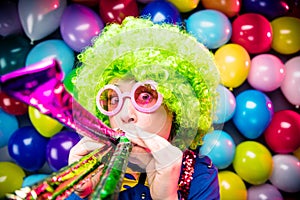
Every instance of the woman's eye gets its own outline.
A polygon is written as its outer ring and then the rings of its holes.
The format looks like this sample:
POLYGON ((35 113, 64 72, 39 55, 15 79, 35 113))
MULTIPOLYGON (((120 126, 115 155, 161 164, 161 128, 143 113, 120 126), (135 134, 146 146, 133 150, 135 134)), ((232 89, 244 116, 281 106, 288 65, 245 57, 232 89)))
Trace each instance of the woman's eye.
POLYGON ((119 101, 119 98, 117 96, 113 96, 109 98, 109 105, 117 105, 119 101))
POLYGON ((137 101, 139 103, 143 104, 147 104, 152 102, 153 98, 152 94, 144 92, 145 93, 141 93, 138 98, 137 101))

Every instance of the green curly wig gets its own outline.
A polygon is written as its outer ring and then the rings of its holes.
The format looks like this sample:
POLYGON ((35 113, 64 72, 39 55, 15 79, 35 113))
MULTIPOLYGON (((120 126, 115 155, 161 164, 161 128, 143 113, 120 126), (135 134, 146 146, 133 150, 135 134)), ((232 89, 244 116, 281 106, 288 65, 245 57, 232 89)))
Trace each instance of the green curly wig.
POLYGON ((158 83, 158 91, 163 95, 163 102, 172 113, 174 117, 173 124, 172 143, 182 149, 184 149, 188 147, 194 149, 201 144, 203 136, 211 130, 216 96, 216 88, 219 83, 219 74, 214 62, 213 55, 201 44, 193 37, 178 27, 170 24, 155 24, 147 19, 127 17, 121 25, 117 24, 111 24, 106 26, 99 37, 95 38, 92 46, 85 49, 78 57, 81 66, 77 73, 75 87, 73 92, 79 102, 89 111, 95 115, 108 125, 109 125, 108 117, 100 113, 96 107, 95 98, 99 89, 113 80, 118 78, 131 77, 138 81, 153 80, 158 83))

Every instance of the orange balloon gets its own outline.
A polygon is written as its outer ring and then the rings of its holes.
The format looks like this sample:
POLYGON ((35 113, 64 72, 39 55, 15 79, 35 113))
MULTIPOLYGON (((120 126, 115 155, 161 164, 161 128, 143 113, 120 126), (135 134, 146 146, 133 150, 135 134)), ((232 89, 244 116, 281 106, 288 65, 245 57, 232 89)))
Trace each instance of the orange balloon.
POLYGON ((250 61, 251 63, 250 57, 248 53, 245 48, 240 45, 231 43, 233 44, 226 44, 220 47, 215 53, 215 60, 220 73, 221 81, 222 84, 230 89, 235 88, 241 85, 246 79, 248 75, 250 68, 250 61))
POLYGON ((247 198, 247 190, 245 184, 241 178, 238 175, 231 171, 225 170, 227 171, 221 171, 218 173, 220 192, 220 199, 223 200, 228 200, 226 199, 235 200, 246 200, 247 198))
POLYGON ((228 17, 232 17, 237 15, 240 11, 241 7, 241 3, 240 0, 203 0, 201 1, 204 8, 208 9, 212 9, 217 10, 223 13, 228 17))

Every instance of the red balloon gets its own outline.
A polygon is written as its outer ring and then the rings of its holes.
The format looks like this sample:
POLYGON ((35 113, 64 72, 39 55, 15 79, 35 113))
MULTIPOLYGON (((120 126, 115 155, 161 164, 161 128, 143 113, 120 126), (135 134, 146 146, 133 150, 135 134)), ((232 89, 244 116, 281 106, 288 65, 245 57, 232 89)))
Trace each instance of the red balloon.
POLYGON ((289 110, 283 110, 276 112, 273 117, 271 122, 267 128, 264 133, 264 137, 268 146, 270 147, 270 149, 277 153, 290 153, 296 150, 300 145, 300 114, 296 113, 295 111, 289 110))
POLYGON ((28 105, 13 98, 9 96, 5 93, 2 91, 0 91, 0 107, 7 113, 13 115, 22 115, 28 112, 28 105))
POLYGON ((248 52, 248 53, 255 54, 266 52, 271 49, 272 40, 273 36, 271 23, 263 16, 259 14, 253 13, 247 13, 237 17, 232 24, 232 34, 231 41, 244 47, 248 52))
POLYGON ((100 0, 99 3, 99 12, 102 20, 106 23, 121 23, 125 17, 129 16, 133 16, 135 17, 139 16, 138 6, 136 0, 108 0, 110 1, 104 0, 100 0))

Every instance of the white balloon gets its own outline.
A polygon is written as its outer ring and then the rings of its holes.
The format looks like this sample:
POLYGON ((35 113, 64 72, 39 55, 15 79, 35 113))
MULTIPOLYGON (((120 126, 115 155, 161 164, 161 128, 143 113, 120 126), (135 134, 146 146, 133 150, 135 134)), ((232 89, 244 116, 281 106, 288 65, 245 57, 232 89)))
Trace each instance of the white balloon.
POLYGON ((22 26, 26 35, 30 38, 32 42, 43 38, 49 35, 53 32, 59 27, 62 14, 67 5, 67 0, 19 0, 18 7, 18 11, 22 26))
POLYGON ((288 101, 292 104, 299 107, 300 105, 300 56, 297 56, 292 58, 285 63, 286 69, 286 74, 284 79, 281 85, 281 90, 288 101))

